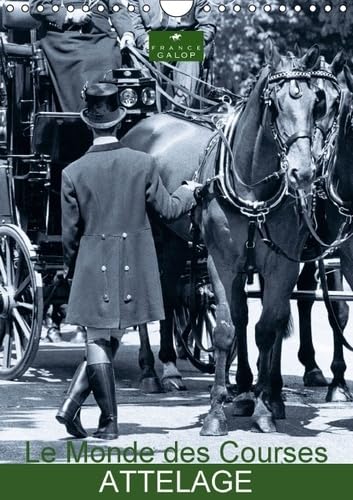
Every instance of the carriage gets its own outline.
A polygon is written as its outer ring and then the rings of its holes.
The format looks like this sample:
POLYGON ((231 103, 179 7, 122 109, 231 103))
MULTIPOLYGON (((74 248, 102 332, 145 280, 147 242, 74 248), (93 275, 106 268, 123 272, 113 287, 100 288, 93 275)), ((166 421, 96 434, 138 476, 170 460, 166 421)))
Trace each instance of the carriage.
MULTIPOLYGON (((38 23, 29 15, 27 2, 16 1, 2 4, 1 9, 0 130, 0 210, 1 216, 0 241, 0 379, 17 379, 30 367, 38 348, 42 329, 43 311, 53 301, 67 303, 68 292, 67 285, 62 278, 63 264, 61 238, 60 203, 61 170, 71 162, 82 156, 90 144, 90 133, 81 121, 79 113, 60 112, 54 111, 52 85, 48 74, 46 61, 36 41, 36 30, 38 23)), ((104 80, 119 86, 121 103, 127 109, 127 117, 121 130, 122 134, 142 118, 156 112, 155 91, 155 80, 143 74, 136 68, 124 67, 119 70, 112 69, 104 80)))

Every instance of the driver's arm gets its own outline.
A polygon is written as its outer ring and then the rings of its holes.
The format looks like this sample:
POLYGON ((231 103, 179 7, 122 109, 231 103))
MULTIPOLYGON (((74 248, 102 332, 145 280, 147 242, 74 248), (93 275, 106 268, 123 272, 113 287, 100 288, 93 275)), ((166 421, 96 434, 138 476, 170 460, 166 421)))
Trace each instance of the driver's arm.
POLYGON ((67 18, 67 10, 60 0, 30 0, 30 14, 36 19, 41 22, 47 22, 51 25, 60 30, 64 30, 64 26, 66 22, 67 18), (59 7, 59 9, 57 12, 53 12, 52 7, 55 5, 59 7), (43 10, 38 11, 38 6, 42 6, 43 10))

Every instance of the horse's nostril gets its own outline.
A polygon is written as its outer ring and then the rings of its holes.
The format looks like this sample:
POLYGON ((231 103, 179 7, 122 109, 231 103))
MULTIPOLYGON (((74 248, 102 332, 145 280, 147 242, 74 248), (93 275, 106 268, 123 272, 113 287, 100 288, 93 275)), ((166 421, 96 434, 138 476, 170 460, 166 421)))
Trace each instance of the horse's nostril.
POLYGON ((296 168, 292 168, 289 173, 289 176, 291 180, 298 181, 299 177, 298 169, 296 168))

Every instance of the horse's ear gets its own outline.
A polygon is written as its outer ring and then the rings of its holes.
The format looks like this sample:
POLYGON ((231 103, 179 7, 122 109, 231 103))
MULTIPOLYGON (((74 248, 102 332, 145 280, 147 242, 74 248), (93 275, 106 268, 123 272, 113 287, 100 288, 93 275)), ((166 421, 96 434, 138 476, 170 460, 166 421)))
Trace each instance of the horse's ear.
POLYGON ((294 54, 297 58, 301 58, 302 56, 302 50, 299 44, 299 43, 296 42, 294 46, 294 54))
POLYGON ((345 64, 344 67, 344 73, 348 89, 349 89, 349 91, 353 93, 353 76, 351 71, 347 64, 345 64))
POLYGON ((346 62, 346 58, 345 54, 343 50, 340 50, 334 58, 330 66, 332 73, 336 76, 340 74, 341 73, 346 62))
POLYGON ((271 37, 268 37, 265 42, 264 51, 265 59, 266 63, 271 65, 273 67, 277 67, 280 62, 281 58, 281 57, 278 50, 271 37))
POLYGON ((310 70, 317 64, 320 55, 320 51, 318 45, 314 44, 308 51, 301 59, 304 67, 305 69, 310 70))

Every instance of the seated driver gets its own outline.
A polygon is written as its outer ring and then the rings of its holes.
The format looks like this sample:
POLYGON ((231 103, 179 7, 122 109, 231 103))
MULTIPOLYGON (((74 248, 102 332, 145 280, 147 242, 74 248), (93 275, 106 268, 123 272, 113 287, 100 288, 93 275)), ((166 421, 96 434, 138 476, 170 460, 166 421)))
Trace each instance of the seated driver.
POLYGON ((121 0, 87 0, 83 1, 61 0, 30 0, 30 12, 33 17, 42 22, 39 31, 39 42, 48 62, 49 70, 55 91, 55 106, 58 111, 77 112, 81 110, 84 105, 81 95, 82 89, 87 83, 91 84, 102 80, 105 73, 121 66, 121 58, 120 49, 129 44, 134 44, 134 39, 132 22, 126 7, 121 0), (73 11, 66 10, 69 5, 75 7, 73 11))
MULTIPOLYGON (((183 86, 188 90, 195 93, 197 82, 191 78, 183 74, 183 72, 192 77, 199 78, 201 74, 201 65, 208 66, 213 54, 213 47, 216 30, 217 15, 214 8, 205 11, 204 7, 209 4, 207 0, 194 0, 192 8, 186 15, 179 17, 168 16, 162 9, 158 0, 147 2, 144 0, 129 0, 129 4, 133 6, 134 10, 129 11, 131 16, 137 47, 148 52, 148 31, 153 30, 199 30, 203 32, 204 36, 204 59, 203 63, 195 62, 186 62, 182 61, 175 63, 175 67, 182 72, 174 71, 173 80, 177 83, 183 86), (145 3, 149 4, 149 10, 144 9, 145 3)), ((174 97, 176 101, 186 105, 191 105, 192 98, 181 90, 176 89, 174 97)))

